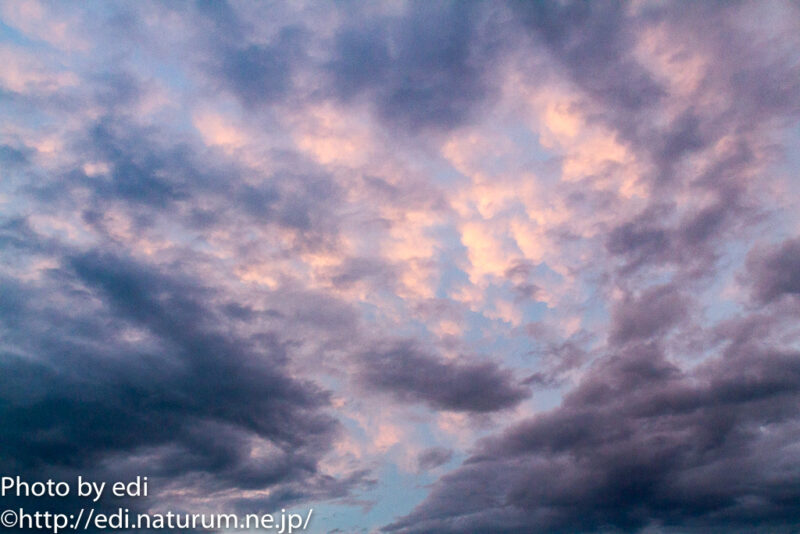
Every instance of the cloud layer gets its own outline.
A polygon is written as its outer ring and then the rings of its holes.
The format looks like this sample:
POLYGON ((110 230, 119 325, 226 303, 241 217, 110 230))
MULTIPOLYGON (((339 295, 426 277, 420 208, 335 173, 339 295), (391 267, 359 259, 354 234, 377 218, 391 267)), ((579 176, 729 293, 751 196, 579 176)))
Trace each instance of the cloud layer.
MULTIPOLYGON (((800 357, 800 231, 797 145, 800 114, 800 15, 796 3, 778 1, 733 4, 445 2, 298 4, 230 2, 86 4, 0 2, 0 379, 0 471, 38 480, 84 475, 108 481, 150 475, 155 494, 131 507, 267 513, 289 506, 316 508, 314 532, 790 532, 798 528, 800 357)), ((77 501, 47 504, 67 511, 77 501)))

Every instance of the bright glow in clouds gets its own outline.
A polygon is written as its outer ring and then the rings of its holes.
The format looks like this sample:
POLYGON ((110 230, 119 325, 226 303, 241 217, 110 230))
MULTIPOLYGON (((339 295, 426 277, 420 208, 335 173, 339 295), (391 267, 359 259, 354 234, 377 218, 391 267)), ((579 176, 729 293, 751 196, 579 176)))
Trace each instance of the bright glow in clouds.
MULTIPOLYGON (((28 479, 121 480, 149 476, 151 497, 127 504, 137 510, 180 509, 198 513, 278 513, 282 509, 315 509, 311 532, 487 533, 634 532, 793 532, 800 528, 800 241, 798 140, 800 136, 800 10, 795 2, 696 3, 476 2, 279 3, 222 1, 81 3, 0 1, 0 428, 0 472, 28 479)), ((9 509, 33 504, 17 497, 4 501, 9 509)))

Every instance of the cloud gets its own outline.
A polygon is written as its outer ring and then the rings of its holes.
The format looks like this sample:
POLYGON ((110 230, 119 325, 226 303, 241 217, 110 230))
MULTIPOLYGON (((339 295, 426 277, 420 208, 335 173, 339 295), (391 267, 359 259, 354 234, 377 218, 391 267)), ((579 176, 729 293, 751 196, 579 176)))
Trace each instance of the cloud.
POLYGON ((734 347, 692 372, 685 372, 664 357, 655 346, 639 345, 599 361, 584 381, 564 398, 562 406, 527 420, 486 441, 460 468, 442 478, 422 505, 385 529, 392 532, 582 532, 613 531, 636 532, 649 527, 685 532, 776 530, 788 528, 797 518, 797 488, 789 474, 798 468, 795 446, 799 422, 794 406, 800 398, 800 353, 759 347, 754 343, 747 347, 734 347))
POLYGON ((392 346, 370 352, 361 357, 360 381, 372 389, 389 392, 405 402, 422 402, 436 409, 479 413, 495 411, 513 407, 530 395, 527 388, 518 384, 509 370, 503 369, 494 362, 464 362, 443 360, 427 353, 408 342, 400 342, 392 346))
POLYGON ((7 145, 0 145, 0 159, 6 166, 13 167, 22 166, 30 162, 29 161, 28 150, 23 150, 7 145))
POLYGON ((234 48, 224 51, 219 61, 218 72, 225 84, 240 100, 244 105, 252 107, 276 101, 284 97, 291 91, 293 66, 303 55, 303 32, 297 28, 284 28, 274 42, 267 45, 251 45, 240 48, 234 48))
POLYGON ((354 532, 386 527, 401 532, 782 532, 797 525, 798 278, 796 125, 800 114, 799 18, 795 4, 777 0, 761 4, 437 2, 363 4, 239 3, 60 5, 35 2, 2 11, 4 26, 0 157, 0 469, 33 478, 70 478, 79 473, 110 481, 148 474, 162 504, 190 510, 272 511, 286 505, 328 508, 325 529, 354 532))
POLYGON ((592 94, 599 97, 609 108, 634 111, 653 106, 662 98, 664 92, 649 73, 630 56, 635 29, 628 24, 627 7, 623 4, 587 4, 580 2, 558 3, 511 3, 523 24, 532 31, 537 41, 543 43, 566 67, 572 77, 592 94))
POLYGON ((294 245, 300 248, 315 248, 335 239, 338 225, 334 211, 341 190, 327 172, 296 154, 284 155, 269 173, 258 172, 258 180, 247 179, 255 171, 243 167, 236 162, 216 159, 216 154, 202 149, 191 136, 171 137, 165 128, 155 125, 141 126, 127 116, 109 114, 92 123, 73 140, 74 159, 65 165, 61 180, 45 180, 26 184, 24 190, 38 200, 70 211, 79 204, 85 221, 100 231, 108 231, 108 215, 124 213, 138 230, 151 229, 167 218, 191 232, 227 228, 246 218, 254 228, 277 228, 291 234, 294 245), (83 205, 80 200, 88 191, 94 202, 83 205), (94 172, 87 172, 86 162, 99 162, 94 172))
POLYGON ((632 340, 648 340, 671 329, 675 324, 686 316, 687 310, 687 300, 675 286, 668 285, 649 288, 637 297, 627 296, 622 300, 616 303, 612 311, 612 325, 610 335, 610 342, 616 344, 623 344, 632 340))
MULTIPOLYGON (((65 255, 62 268, 50 270, 37 285, 3 278, 2 325, 5 338, 2 366, 0 420, 7 430, 1 448, 5 473, 71 472, 110 478, 132 463, 137 474, 149 475, 154 483, 185 484, 190 496, 230 489, 275 489, 296 499, 305 494, 325 495, 322 485, 303 493, 302 486, 319 476, 318 463, 340 430, 337 422, 323 411, 329 404, 328 394, 310 381, 291 377, 286 370, 290 350, 277 332, 257 331, 249 335, 234 334, 242 318, 220 303, 218 292, 188 277, 104 251, 65 255)), ((327 486, 339 497, 362 476, 338 483, 331 479, 327 486)))
POLYGON ((336 36, 333 56, 328 65, 334 94, 346 102, 364 95, 372 101, 379 116, 390 125, 411 133, 426 129, 447 130, 462 124, 470 118, 491 91, 490 77, 492 52, 478 29, 488 6, 474 2, 444 2, 434 4, 410 3, 402 16, 365 22, 340 30, 336 36))
POLYGON ((427 471, 440 466, 450 461, 453 455, 453 451, 451 450, 440 447, 431 447, 420 452, 417 458, 418 469, 421 471, 427 471))
POLYGON ((800 294, 800 238, 787 240, 772 247, 760 247, 751 251, 747 259, 747 280, 751 286, 755 298, 762 303, 769 303, 777 300, 786 295, 795 295, 800 294))

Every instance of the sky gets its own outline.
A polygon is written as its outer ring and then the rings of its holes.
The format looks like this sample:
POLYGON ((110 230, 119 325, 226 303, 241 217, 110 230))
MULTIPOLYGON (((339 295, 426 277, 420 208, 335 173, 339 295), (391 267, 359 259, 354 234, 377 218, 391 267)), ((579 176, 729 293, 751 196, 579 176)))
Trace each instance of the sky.
MULTIPOLYGON (((125 480, 148 475, 152 495, 120 502, 134 510, 248 513, 314 509, 309 532, 378 534, 559 533, 790 533, 800 528, 800 14, 797 2, 524 1, 62 2, 3 0, 0 11, 0 472, 33 480, 125 480)), ((70 510, 76 499, 45 501, 49 508, 70 510)), ((45 504, 6 497, 3 508, 45 504)))

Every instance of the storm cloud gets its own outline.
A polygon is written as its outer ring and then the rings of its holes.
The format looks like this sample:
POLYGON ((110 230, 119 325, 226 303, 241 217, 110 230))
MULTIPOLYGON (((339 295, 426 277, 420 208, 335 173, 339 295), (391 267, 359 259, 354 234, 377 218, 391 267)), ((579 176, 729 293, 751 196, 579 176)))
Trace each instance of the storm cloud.
POLYGON ((395 532, 475 532, 557 532, 636 531, 653 527, 668 531, 785 531, 796 521, 798 486, 790 473, 797 469, 796 446, 798 419, 795 408, 800 392, 800 353, 763 349, 753 345, 733 348, 691 373, 683 372, 652 346, 637 346, 598 362, 589 378, 566 396, 561 406, 515 426, 486 441, 461 467, 441 479, 423 505, 385 530, 395 532))
POLYGON ((214 291, 172 271, 168 273, 123 256, 92 252, 63 257, 64 266, 51 270, 39 284, 20 284, 6 278, 3 282, 3 321, 6 343, 2 365, 3 423, 8 428, 1 446, 9 471, 42 473, 48 469, 89 470, 113 458, 142 455, 143 468, 151 477, 172 479, 201 475, 208 492, 230 487, 260 488, 313 478, 320 455, 325 452, 338 428, 335 421, 321 411, 329 402, 327 394, 314 384, 291 378, 285 371, 288 350, 278 334, 267 331, 241 337, 231 333, 239 319, 213 298, 214 291), (254 447, 265 452, 254 457, 254 447))

